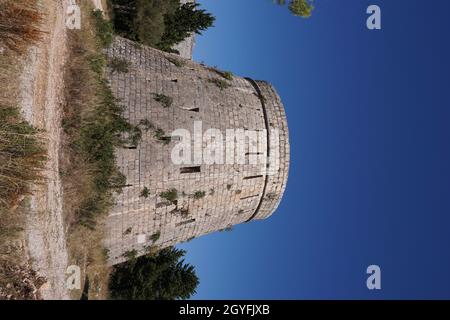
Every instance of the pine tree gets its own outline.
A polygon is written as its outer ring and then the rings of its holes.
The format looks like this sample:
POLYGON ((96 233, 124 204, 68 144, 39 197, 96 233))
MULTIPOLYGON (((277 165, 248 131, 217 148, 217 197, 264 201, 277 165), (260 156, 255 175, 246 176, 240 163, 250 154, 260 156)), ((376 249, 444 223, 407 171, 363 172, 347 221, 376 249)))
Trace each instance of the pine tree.
POLYGON ((165 300, 188 299, 194 294, 199 283, 199 280, 192 265, 185 263, 184 259, 185 251, 172 248, 165 248, 156 257, 145 256, 137 258, 116 266, 112 274, 110 284, 111 299, 155 300, 165 300))
POLYGON ((202 34, 200 33, 212 26, 215 20, 214 16, 202 9, 198 9, 199 3, 186 3, 179 7, 173 14, 164 16, 165 32, 158 46, 159 47, 164 50, 170 49, 174 45, 182 41, 193 33, 202 34))

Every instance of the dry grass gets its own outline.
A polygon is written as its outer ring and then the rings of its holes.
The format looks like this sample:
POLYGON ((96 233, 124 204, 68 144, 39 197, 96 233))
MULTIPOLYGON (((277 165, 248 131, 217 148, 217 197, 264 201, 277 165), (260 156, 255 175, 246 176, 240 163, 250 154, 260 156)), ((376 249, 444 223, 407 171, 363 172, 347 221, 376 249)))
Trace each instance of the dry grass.
POLYGON ((72 291, 72 298, 104 299, 108 297, 108 285, 110 269, 107 265, 107 252, 103 246, 105 218, 112 205, 112 196, 124 183, 115 163, 114 148, 121 143, 125 143, 122 134, 133 128, 121 118, 121 111, 104 78, 106 70, 107 62, 102 50, 112 40, 111 29, 98 13, 92 14, 93 6, 89 1, 82 1, 81 7, 83 19, 82 30, 69 33, 69 62, 65 73, 66 101, 63 120, 64 137, 61 175, 65 193, 64 209, 66 220, 69 226, 68 237, 68 245, 71 263, 80 266, 84 272, 85 284, 89 283, 88 289, 72 291))
POLYGON ((22 205, 14 210, 5 209, 0 207, 0 301, 5 299, 12 300, 20 299, 33 300, 41 298, 37 289, 45 283, 45 279, 39 276, 24 259, 26 255, 24 246, 23 245, 24 231, 21 227, 24 223, 26 211, 22 205))
POLYGON ((20 120, 20 116, 16 108, 2 105, 0 106, 0 204, 9 207, 16 204, 19 196, 30 192, 30 185, 43 179, 41 172, 44 167, 46 157, 46 153, 42 145, 39 140, 38 132, 24 121, 20 120))
POLYGON ((20 54, 23 54, 29 45, 35 43, 40 40, 43 32, 39 29, 42 22, 42 17, 37 4, 37 0, 0 0, 0 46, 20 54))
POLYGON ((0 82, 2 86, 0 93, 0 299, 39 299, 36 290, 45 281, 36 275, 27 262, 24 241, 25 236, 23 226, 28 205, 25 200, 21 202, 23 196, 32 192, 31 185, 38 183, 43 180, 42 170, 45 164, 46 154, 44 147, 45 143, 40 133, 23 120, 17 108, 19 91, 18 83, 21 70, 20 56, 27 51, 28 46, 36 43, 40 38, 42 34, 38 29, 42 19, 36 5, 36 0, 9 1, 0 0, 0 47, 5 50, 0 54, 0 82))
POLYGON ((17 108, 18 82, 18 76, 21 70, 18 66, 20 64, 19 55, 30 45, 38 40, 40 33, 37 29, 42 19, 36 5, 37 0, 24 0, 19 2, 6 0, 0 0, 0 46, 9 50, 0 55, 0 81, 2 85, 0 92, 0 206, 6 208, 16 205, 19 196, 30 192, 29 186, 33 182, 39 182, 42 178, 41 172, 45 162, 45 153, 39 132, 22 120, 17 108))

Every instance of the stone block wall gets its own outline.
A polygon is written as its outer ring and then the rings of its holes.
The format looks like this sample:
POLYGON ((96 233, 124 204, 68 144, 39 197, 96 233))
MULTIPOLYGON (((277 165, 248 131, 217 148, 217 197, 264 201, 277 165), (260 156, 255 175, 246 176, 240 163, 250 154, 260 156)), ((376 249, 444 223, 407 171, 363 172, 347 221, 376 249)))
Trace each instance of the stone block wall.
MULTIPOLYGON (((116 149, 117 164, 127 180, 122 192, 116 195, 116 204, 107 220, 105 245, 108 249, 110 264, 116 264, 126 260, 127 253, 134 251, 140 256, 155 248, 163 248, 254 219, 262 219, 271 215, 280 202, 286 184, 289 162, 289 148, 287 124, 282 104, 274 89, 268 83, 234 76, 228 81, 220 71, 152 48, 138 46, 131 41, 118 37, 107 52, 109 59, 123 59, 129 62, 128 72, 107 71, 112 91, 124 107, 124 116, 131 123, 141 128, 142 138, 137 147, 116 149), (194 122, 201 122, 203 132, 212 128, 220 130, 226 139, 226 129, 255 130, 263 133, 268 128, 278 129, 281 144, 272 146, 272 150, 278 150, 278 169, 267 176, 266 164, 262 161, 257 164, 189 164, 175 165, 170 157, 174 148, 180 141, 175 137, 169 138, 174 130, 185 129, 194 133, 194 122), (169 201, 160 195, 173 189, 177 191, 176 201, 169 201), (163 95, 171 100, 171 104, 158 101, 157 95, 163 95), (148 191, 147 197, 142 195, 144 189, 148 191), (228 84, 221 88, 222 83, 228 84)), ((266 158, 271 146, 270 137, 257 147, 256 156, 266 158)), ((246 156, 254 155, 254 150, 246 149, 246 156)), ((200 152, 193 147, 193 153, 200 152)))

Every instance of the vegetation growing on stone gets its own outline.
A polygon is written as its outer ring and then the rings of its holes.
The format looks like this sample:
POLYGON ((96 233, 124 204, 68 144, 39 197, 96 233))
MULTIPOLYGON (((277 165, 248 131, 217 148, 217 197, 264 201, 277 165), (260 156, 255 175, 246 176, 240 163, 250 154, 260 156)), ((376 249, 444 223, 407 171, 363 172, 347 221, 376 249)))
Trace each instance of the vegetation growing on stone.
POLYGON ((213 78, 208 80, 209 82, 214 84, 215 85, 220 89, 223 90, 229 88, 231 85, 225 80, 217 78, 213 78))
POLYGON ((173 102, 173 98, 163 94, 154 94, 154 100, 160 103, 166 108, 170 107, 171 106, 173 102))
POLYGON ((160 197, 165 199, 173 203, 174 202, 176 201, 178 197, 178 193, 177 189, 173 189, 175 188, 168 190, 159 194, 160 197))
POLYGON ((150 194, 150 190, 146 187, 145 186, 141 192, 140 197, 148 198, 150 194))
MULTIPOLYGON (((123 110, 114 97, 108 84, 104 77, 106 66, 106 60, 102 52, 103 48, 110 36, 105 36, 112 28, 103 18, 101 12, 95 10, 92 14, 93 24, 97 30, 96 38, 92 40, 94 44, 89 47, 82 37, 88 37, 84 32, 70 34, 71 51, 71 57, 66 78, 66 91, 67 103, 64 110, 65 115, 63 127, 68 138, 70 147, 68 151, 73 159, 72 164, 81 163, 88 166, 93 174, 90 173, 88 185, 92 191, 81 203, 76 215, 76 221, 89 228, 95 228, 97 216, 106 213, 109 209, 112 202, 111 197, 111 190, 116 189, 121 182, 121 175, 116 166, 113 148, 123 146, 136 147, 141 137, 141 133, 139 128, 128 123, 121 115, 123 110), (86 64, 91 68, 85 68, 86 64)), ((68 170, 80 170, 73 167, 68 170)))
POLYGON ((205 197, 206 193, 205 191, 196 191, 195 193, 194 191, 193 198, 196 199, 201 199, 205 197))
POLYGON ((123 255, 127 260, 131 260, 131 261, 135 259, 136 259, 136 258, 138 254, 138 252, 134 249, 132 250, 126 251, 123 255))
POLYGON ((147 119, 142 119, 141 121, 140 119, 139 125, 143 127, 146 132, 155 128, 153 123, 151 122, 147 119))
POLYGON ((233 231, 233 226, 226 226, 228 227, 219 230, 219 232, 229 232, 233 231))
POLYGON ((229 71, 226 71, 223 73, 223 77, 227 80, 232 81, 233 79, 233 73, 229 71))
POLYGON ((150 240, 154 242, 158 241, 160 237, 160 235, 161 235, 159 231, 155 233, 150 236, 150 240))
POLYGON ((130 64, 127 60, 120 58, 116 57, 112 59, 111 59, 108 64, 111 69, 113 72, 124 73, 128 73, 130 64))
POLYGON ((111 23, 105 20, 102 13, 98 11, 92 12, 92 3, 84 0, 80 5, 83 19, 80 31, 68 33, 68 56, 65 74, 65 103, 63 107, 63 116, 64 142, 62 146, 63 162, 60 168, 65 171, 62 180, 65 193, 70 194, 64 201, 64 209, 69 226, 68 235, 68 246, 71 258, 85 270, 87 279, 91 285, 88 295, 98 297, 100 287, 104 296, 108 278, 107 258, 102 242, 104 237, 102 225, 107 214, 113 205, 113 193, 120 193, 122 188, 126 183, 126 178, 118 169, 115 158, 115 148, 137 146, 142 134, 139 128, 129 123, 122 116, 123 108, 114 97, 107 81, 104 77, 106 73, 107 61, 103 50, 110 45, 113 36, 111 23))
POLYGON ((207 69, 217 74, 226 80, 231 81, 233 80, 233 73, 229 71, 224 71, 220 70, 216 67, 210 67, 207 69))
POLYGON ((166 145, 170 144, 171 140, 171 137, 166 135, 163 129, 159 128, 158 127, 155 131, 154 136, 157 140, 165 145, 166 145))

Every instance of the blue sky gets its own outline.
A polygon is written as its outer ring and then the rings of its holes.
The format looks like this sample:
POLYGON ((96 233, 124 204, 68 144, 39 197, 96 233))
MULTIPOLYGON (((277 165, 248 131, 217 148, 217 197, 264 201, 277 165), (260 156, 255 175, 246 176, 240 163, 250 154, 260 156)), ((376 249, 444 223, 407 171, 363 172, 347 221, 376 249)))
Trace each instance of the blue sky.
POLYGON ((195 265, 201 281, 196 299, 309 299, 450 298, 450 149, 450 98, 449 91, 450 63, 449 22, 450 2, 445 0, 424 1, 412 0, 316 0, 313 16, 306 20, 292 16, 286 8, 276 6, 269 0, 200 0, 201 5, 217 17, 216 26, 197 38, 194 59, 240 75, 269 81, 276 87, 285 105, 290 129, 291 165, 288 187, 281 205, 270 219, 237 226, 232 232, 215 233, 179 246, 188 251, 187 261, 195 265), (370 292, 366 287, 366 267, 372 264, 380 265, 382 273, 382 290, 370 292), (371 4, 380 5, 382 12, 382 31, 369 31, 366 27, 366 8, 371 4))

